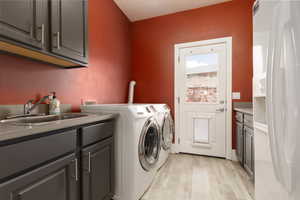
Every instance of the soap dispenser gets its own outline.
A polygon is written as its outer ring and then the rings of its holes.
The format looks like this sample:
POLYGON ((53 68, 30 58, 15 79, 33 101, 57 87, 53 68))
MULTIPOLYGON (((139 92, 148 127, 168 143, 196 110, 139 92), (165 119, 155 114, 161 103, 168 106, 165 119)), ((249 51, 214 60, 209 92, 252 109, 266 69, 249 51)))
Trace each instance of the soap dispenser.
POLYGON ((50 94, 49 97, 50 102, 49 105, 49 114, 52 115, 59 115, 60 113, 60 102, 57 98, 56 96, 56 92, 52 92, 51 96, 50 94))

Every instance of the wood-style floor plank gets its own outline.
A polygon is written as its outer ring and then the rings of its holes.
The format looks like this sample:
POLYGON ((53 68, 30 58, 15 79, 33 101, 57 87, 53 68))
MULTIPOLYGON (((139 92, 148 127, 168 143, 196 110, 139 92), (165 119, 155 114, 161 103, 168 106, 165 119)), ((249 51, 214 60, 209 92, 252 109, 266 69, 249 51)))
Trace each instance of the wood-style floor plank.
POLYGON ((141 199, 142 200, 253 200, 254 192, 254 187, 245 171, 238 163, 222 159, 200 156, 181 154, 172 154, 166 164, 161 168, 151 186, 141 199))

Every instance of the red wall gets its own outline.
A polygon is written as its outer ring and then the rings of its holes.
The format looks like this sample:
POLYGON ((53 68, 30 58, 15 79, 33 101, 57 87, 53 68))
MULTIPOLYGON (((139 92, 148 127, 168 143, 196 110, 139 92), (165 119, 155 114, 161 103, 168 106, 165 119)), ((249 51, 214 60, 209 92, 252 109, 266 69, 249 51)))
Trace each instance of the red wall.
MULTIPOLYGON (((241 101, 252 101, 252 0, 233 0, 233 1, 221 4, 178 13, 154 18, 133 23, 132 30, 132 79, 137 80, 135 101, 142 103, 150 102, 167 103, 174 109, 174 44, 231 36, 233 37, 233 91, 237 91, 241 92, 241 101)), ((233 140, 233 146, 235 146, 235 140, 233 140)))
POLYGON ((127 87, 130 76, 130 22, 113 2, 112 0, 89 0, 89 64, 88 68, 74 69, 63 69, 50 65, 15 56, 2 54, 0 58, 0 105, 5 104, 22 104, 38 95, 45 95, 51 91, 56 91, 59 99, 65 104, 72 104, 74 110, 77 110, 82 99, 92 99, 102 103, 108 102, 110 103, 114 102, 119 103, 125 101, 127 94, 127 87))

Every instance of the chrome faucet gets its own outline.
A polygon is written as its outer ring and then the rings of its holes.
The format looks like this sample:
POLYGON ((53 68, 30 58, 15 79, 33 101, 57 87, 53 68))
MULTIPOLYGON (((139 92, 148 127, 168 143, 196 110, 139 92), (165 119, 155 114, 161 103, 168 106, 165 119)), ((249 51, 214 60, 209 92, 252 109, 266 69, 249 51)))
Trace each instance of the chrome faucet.
POLYGON ((48 95, 46 96, 45 96, 38 101, 37 103, 33 104, 34 100, 29 100, 24 106, 24 115, 30 115, 33 110, 39 105, 48 99, 49 99, 49 95, 48 95))
POLYGON ((30 101, 29 99, 26 103, 25 105, 24 103, 24 115, 30 114, 30 111, 34 104, 33 105, 34 100, 32 98, 30 101))

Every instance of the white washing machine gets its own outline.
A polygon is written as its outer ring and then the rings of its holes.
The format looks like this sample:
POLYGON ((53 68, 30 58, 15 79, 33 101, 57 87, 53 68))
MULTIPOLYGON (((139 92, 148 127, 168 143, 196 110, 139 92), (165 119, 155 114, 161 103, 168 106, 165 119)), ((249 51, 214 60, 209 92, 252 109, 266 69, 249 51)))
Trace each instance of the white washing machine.
POLYGON ((138 200, 150 186, 157 171, 157 162, 159 161, 161 138, 159 127, 153 111, 148 105, 110 104, 112 105, 105 104, 100 105, 90 105, 81 107, 82 112, 95 113, 118 113, 119 115, 116 125, 115 142, 116 177, 115 182, 116 186, 114 199, 119 200, 138 200))
POLYGON ((161 135, 161 149, 158 163, 157 164, 157 169, 159 170, 166 162, 169 156, 171 149, 172 142, 174 134, 174 126, 173 119, 171 114, 171 110, 168 105, 164 104, 154 104, 151 106, 154 106, 156 112, 156 116, 158 123, 160 127, 161 135))

